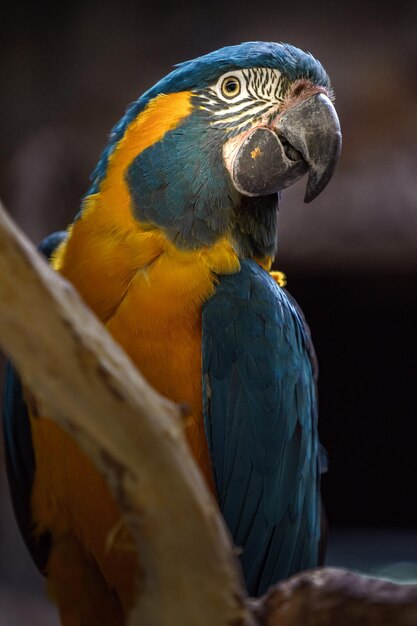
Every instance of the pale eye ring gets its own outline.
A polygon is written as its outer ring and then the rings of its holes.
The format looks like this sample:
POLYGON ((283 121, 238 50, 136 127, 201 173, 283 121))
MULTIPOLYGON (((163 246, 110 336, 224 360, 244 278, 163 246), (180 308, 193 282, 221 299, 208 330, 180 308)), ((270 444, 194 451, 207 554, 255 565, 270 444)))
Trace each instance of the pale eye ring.
POLYGON ((228 76, 222 81, 221 88, 222 95, 226 98, 230 99, 234 98, 240 94, 241 90, 241 84, 239 78, 232 76, 228 76))

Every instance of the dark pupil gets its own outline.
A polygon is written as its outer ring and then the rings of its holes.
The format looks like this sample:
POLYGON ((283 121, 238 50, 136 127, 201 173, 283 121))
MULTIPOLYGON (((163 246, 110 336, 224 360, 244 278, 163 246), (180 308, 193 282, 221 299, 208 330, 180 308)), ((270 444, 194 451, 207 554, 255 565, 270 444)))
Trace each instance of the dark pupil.
POLYGON ((237 88, 237 82, 235 81, 230 81, 226 83, 226 91, 230 93, 233 93, 237 88))

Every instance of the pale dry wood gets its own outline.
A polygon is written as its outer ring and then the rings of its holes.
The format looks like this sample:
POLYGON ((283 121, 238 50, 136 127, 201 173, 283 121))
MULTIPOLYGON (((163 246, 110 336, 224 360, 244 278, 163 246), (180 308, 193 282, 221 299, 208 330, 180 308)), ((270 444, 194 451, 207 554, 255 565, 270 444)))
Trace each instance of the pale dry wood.
POLYGON ((262 600, 253 602, 254 611, 259 621, 259 626, 417 626, 417 584, 395 584, 389 581, 365 576, 345 570, 333 568, 322 568, 301 573, 277 585, 262 600))
POLYGON ((189 452, 182 429, 181 410, 151 389, 128 358, 82 301, 73 288, 49 267, 0 207, 0 345, 13 361, 44 413, 68 430, 105 475, 135 539, 146 576, 136 607, 131 616, 130 625, 163 626, 236 626, 250 623, 240 576, 232 546, 215 502, 205 486, 203 479, 189 452))

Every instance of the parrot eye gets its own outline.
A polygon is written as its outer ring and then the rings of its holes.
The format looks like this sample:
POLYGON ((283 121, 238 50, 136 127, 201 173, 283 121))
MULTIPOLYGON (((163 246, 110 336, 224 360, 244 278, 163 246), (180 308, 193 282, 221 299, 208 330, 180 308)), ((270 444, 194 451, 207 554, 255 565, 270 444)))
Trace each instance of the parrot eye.
POLYGON ((235 76, 227 76, 223 81, 221 85, 221 91, 224 97, 229 99, 234 98, 240 94, 241 88, 241 84, 239 79, 235 76))

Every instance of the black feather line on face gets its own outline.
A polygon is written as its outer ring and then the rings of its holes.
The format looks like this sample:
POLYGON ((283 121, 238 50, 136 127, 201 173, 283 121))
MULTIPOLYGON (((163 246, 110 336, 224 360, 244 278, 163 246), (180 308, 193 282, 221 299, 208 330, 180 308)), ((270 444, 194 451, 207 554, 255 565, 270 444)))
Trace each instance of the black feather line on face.
POLYGON ((236 118, 231 111, 229 115, 220 116, 212 122, 217 128, 229 129, 227 128, 233 129, 237 128, 242 129, 242 125, 250 121, 254 121, 258 119, 267 112, 271 109, 271 105, 266 105, 263 109, 251 112, 246 115, 236 118), (219 122, 216 120, 219 119, 219 122))
POLYGON ((271 80, 271 76, 268 72, 264 72, 264 79, 262 83, 261 88, 263 90, 267 88, 268 83, 271 84, 270 78, 271 80))
MULTIPOLYGON (((253 101, 252 99, 248 105, 236 111, 231 107, 229 110, 222 114, 216 115, 214 119, 215 124, 217 120, 221 121, 232 117, 237 118, 235 117, 245 116, 241 118, 243 121, 250 117, 250 115, 244 115, 247 113, 254 110, 261 105, 265 105, 264 109, 268 110, 271 106, 271 103, 268 103, 264 100, 259 100, 253 101)), ((256 118, 259 114, 257 111, 256 118)), ((239 103, 240 105, 243 101, 239 103)))

